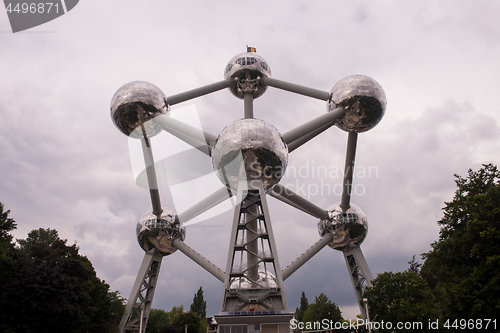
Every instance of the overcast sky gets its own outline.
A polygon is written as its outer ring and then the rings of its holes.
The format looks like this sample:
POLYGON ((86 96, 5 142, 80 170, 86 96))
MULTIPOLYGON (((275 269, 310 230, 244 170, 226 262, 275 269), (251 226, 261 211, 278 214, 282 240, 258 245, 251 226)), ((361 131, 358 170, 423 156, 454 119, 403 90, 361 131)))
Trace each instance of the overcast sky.
MULTIPOLYGON (((374 276, 385 271, 405 271, 412 256, 427 252, 439 236, 438 222, 445 201, 451 201, 455 189, 454 174, 466 175, 468 168, 478 169, 483 163, 499 164, 499 116, 500 3, 496 1, 256 1, 176 1, 86 0, 58 19, 26 31, 12 34, 6 12, 0 9, 0 200, 18 224, 15 238, 25 238, 29 231, 42 227, 56 229, 62 238, 80 245, 80 252, 91 260, 99 277, 128 298, 144 253, 135 239, 135 226, 141 215, 152 208, 148 191, 136 185, 130 159, 128 139, 113 126, 109 113, 109 103, 116 90, 129 81, 144 80, 159 86, 167 96, 221 80, 228 60, 252 45, 268 63, 275 78, 327 91, 342 78, 354 74, 365 74, 377 80, 385 90, 388 102, 385 116, 375 128, 359 135, 354 183, 358 190, 351 200, 367 214, 370 232, 361 247, 374 276)), ((286 175, 281 184, 300 191, 321 208, 340 201, 340 195, 331 190, 342 181, 347 133, 334 127, 289 155, 289 170, 304 170, 301 176, 286 175), (321 166, 340 173, 319 177, 312 171, 321 166)), ((352 318, 359 312, 342 253, 326 247, 284 283, 290 309, 297 307, 303 290, 311 303, 322 292, 339 305, 345 318, 352 318)), ((188 309, 197 290, 202 285, 210 316, 219 313, 223 284, 179 252, 164 258, 153 307, 168 310, 181 304, 188 309)), ((282 268, 318 240, 317 220, 269 197, 268 202, 282 268)), ((271 123, 282 133, 326 112, 326 103, 271 88, 253 104, 255 117, 271 123)), ((187 227, 186 243, 225 270, 232 215, 230 210, 205 221, 187 227)), ((216 135, 228 124, 243 117, 243 103, 226 90, 173 107, 178 111, 187 106, 196 111, 203 129, 216 135)), ((175 208, 170 191, 161 189, 162 205, 175 208)), ((200 160, 210 166, 210 158, 202 156, 200 160)))

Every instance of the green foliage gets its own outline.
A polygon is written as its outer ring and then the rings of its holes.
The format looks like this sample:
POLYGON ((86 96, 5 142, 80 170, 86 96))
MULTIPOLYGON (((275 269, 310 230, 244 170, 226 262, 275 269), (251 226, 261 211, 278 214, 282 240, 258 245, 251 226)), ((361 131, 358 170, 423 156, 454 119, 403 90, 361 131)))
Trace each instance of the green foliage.
POLYGON ((321 293, 319 296, 315 297, 315 302, 309 305, 307 309, 304 313, 302 320, 304 322, 313 322, 317 321, 321 322, 324 318, 332 321, 333 323, 338 322, 342 322, 343 318, 342 317, 341 312, 337 305, 330 300, 325 294, 321 293))
POLYGON ((184 309, 183 305, 177 307, 175 306, 173 307, 170 312, 168 312, 170 323, 170 324, 175 321, 176 321, 179 316, 184 313, 184 309))
MULTIPOLYGON (((386 272, 379 274, 372 282, 372 287, 367 287, 363 294, 363 298, 367 298, 369 307, 370 320, 377 322, 389 322, 393 323, 402 322, 422 322, 427 324, 429 319, 434 319, 433 296, 430 288, 425 280, 417 273, 411 270, 403 272, 386 272)), ((401 330, 398 332, 410 332, 410 330, 401 330)), ((391 330, 384 330, 390 333, 391 330)))
MULTIPOLYGON (((109 286, 98 278, 89 260, 79 254, 77 244, 67 245, 65 240, 60 239, 56 230, 44 229, 31 231, 25 240, 19 240, 17 249, 11 242, 12 238, 9 234, 5 238, 10 244, 10 257, 1 259, 2 267, 0 290, 0 332, 92 332, 101 333, 116 332, 118 323, 124 310, 123 299, 115 292, 109 292, 109 286)), ((6 215, 2 212, 1 217, 3 221, 6 215)), ((11 221, 10 226, 16 227, 11 221)))
MULTIPOLYGON (((13 238, 10 232, 16 229, 17 225, 13 219, 8 217, 10 210, 4 211, 4 205, 0 202, 0 260, 6 259, 11 252, 13 248, 12 240, 13 238)), ((2 268, 0 265, 0 269, 2 268)))
POLYGON ((177 316, 172 322, 172 326, 176 326, 178 329, 178 333, 185 333, 185 327, 187 324, 187 333, 199 333, 206 330, 206 326, 203 325, 204 319, 192 312, 184 312, 177 316))
POLYGON ((304 315, 309 306, 308 300, 306 296, 304 291, 303 290, 301 295, 300 302, 300 307, 296 308, 295 314, 295 318, 301 323, 304 315))
POLYGON ((192 305, 191 303, 190 311, 196 314, 201 318, 206 318, 206 301, 204 300, 202 287, 200 287, 195 295, 194 294, 192 305))
POLYGON ((426 260, 422 268, 422 274, 433 288, 437 296, 439 310, 442 318, 459 318, 463 319, 496 318, 500 312, 500 173, 497 168, 491 164, 486 164, 477 173, 469 169, 467 179, 455 174, 457 188, 453 201, 445 203, 444 217, 438 222, 441 226, 439 241, 432 244, 432 250, 424 255, 426 260))
POLYGON ((146 333, 162 333, 162 330, 166 327, 170 325, 170 320, 169 313, 163 310, 159 309, 151 309, 148 319, 147 327, 146 329, 146 333))
POLYGON ((420 272, 422 265, 422 264, 417 262, 415 257, 417 256, 413 255, 412 260, 408 262, 409 266, 409 271, 412 271, 418 274, 420 272))

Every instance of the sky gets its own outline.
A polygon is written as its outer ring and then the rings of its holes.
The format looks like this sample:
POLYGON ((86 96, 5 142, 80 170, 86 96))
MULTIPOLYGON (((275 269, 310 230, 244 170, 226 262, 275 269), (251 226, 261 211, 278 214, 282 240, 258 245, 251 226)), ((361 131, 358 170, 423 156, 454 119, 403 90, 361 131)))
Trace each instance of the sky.
MULTIPOLYGON (((498 104, 500 44, 499 2, 491 1, 259 1, 178 1, 86 0, 58 19, 13 35, 6 12, 0 9, 0 200, 18 224, 13 237, 23 239, 32 229, 55 228, 63 239, 79 244, 81 254, 89 257, 99 277, 127 299, 144 255, 135 238, 135 227, 140 217, 152 207, 148 191, 135 183, 133 143, 112 125, 109 109, 112 96, 123 84, 137 80, 152 82, 168 96, 222 80, 225 66, 233 56, 246 51, 246 45, 253 46, 268 63, 274 78, 326 91, 344 77, 355 74, 369 75, 382 85, 387 97, 387 110, 378 126, 358 136, 352 202, 361 208, 368 218, 369 232, 361 248, 373 275, 406 270, 413 255, 421 262, 420 254, 430 251, 430 244, 438 239, 444 203, 452 200, 455 191, 454 174, 466 176, 469 168, 476 170, 486 163, 499 164, 500 108, 498 104)), ((342 180, 347 133, 334 126, 289 155, 288 172, 280 182, 323 208, 340 201, 338 187, 342 180), (320 168, 328 168, 329 174, 317 175, 320 168)), ((322 292, 339 306, 345 318, 353 318, 359 312, 342 253, 326 247, 284 282, 290 310, 298 306, 302 290, 311 303, 322 292)), ((169 311, 175 305, 188 309, 197 290, 202 285, 209 316, 219 313, 223 284, 178 251, 164 258, 152 307, 169 311)), ((268 197, 280 263, 283 268, 319 239, 317 219, 268 197)), ((327 103, 269 87, 254 103, 254 116, 272 124, 282 133, 325 113, 327 103)), ((217 136, 225 126, 243 117, 243 103, 226 89, 173 107, 172 112, 194 111, 202 129, 217 136)), ((225 270, 233 210, 223 209, 221 213, 187 227, 186 243, 225 270)), ((162 205, 175 209, 172 191, 167 187, 160 189, 162 205)), ((153 144, 166 151, 172 146, 167 135, 153 144)), ((210 158, 202 155, 198 162, 211 166, 210 158)), ((193 195, 200 194, 193 184, 193 195)))

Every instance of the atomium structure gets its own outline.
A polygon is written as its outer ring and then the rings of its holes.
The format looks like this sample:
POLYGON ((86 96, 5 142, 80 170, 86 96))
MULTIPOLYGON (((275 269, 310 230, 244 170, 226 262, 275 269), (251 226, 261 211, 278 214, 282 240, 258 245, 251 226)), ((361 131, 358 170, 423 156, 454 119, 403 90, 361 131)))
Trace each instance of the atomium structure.
POLYGON ((145 332, 149 314, 163 257, 180 250, 223 283, 222 300, 217 320, 219 333, 276 332, 290 332, 289 322, 293 315, 288 306, 283 282, 300 267, 327 245, 343 253, 362 316, 367 319, 361 297, 364 286, 371 285, 372 276, 360 247, 368 232, 367 218, 360 208, 351 203, 353 172, 358 134, 369 130, 378 124, 384 115, 386 107, 386 96, 381 86, 372 78, 361 75, 349 76, 337 82, 329 92, 310 88, 271 78, 270 65, 252 49, 229 60, 224 72, 224 80, 168 97, 156 85, 139 81, 127 83, 117 91, 111 100, 111 117, 117 128, 126 135, 141 141, 148 185, 152 204, 152 211, 145 214, 138 223, 136 229, 137 239, 145 255, 120 324, 121 332, 145 332), (214 170, 222 183, 222 187, 181 213, 162 207, 150 138, 164 130, 211 157, 214 170), (322 209, 279 183, 286 170, 288 155, 313 138, 334 125, 348 133, 341 201, 322 209), (229 198, 236 198, 226 268, 222 270, 186 244, 186 228, 182 225, 229 198), (275 198, 318 219, 319 240, 283 269, 280 264, 267 204, 268 195, 275 198), (232 94, 244 102, 244 117, 227 126, 216 136, 169 117, 170 106, 184 102, 223 89, 229 89, 232 94), (325 101, 327 113, 282 134, 272 125, 262 120, 254 118, 253 101, 264 94, 269 86, 325 101))

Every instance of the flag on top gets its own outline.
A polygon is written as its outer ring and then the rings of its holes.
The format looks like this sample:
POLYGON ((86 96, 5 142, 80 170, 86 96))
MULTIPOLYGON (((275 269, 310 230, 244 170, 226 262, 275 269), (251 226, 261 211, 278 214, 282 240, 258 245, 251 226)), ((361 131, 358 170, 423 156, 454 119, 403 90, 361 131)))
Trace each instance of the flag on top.
POLYGON ((248 47, 247 45, 247 52, 254 52, 255 53, 256 52, 256 48, 254 47, 248 47))

